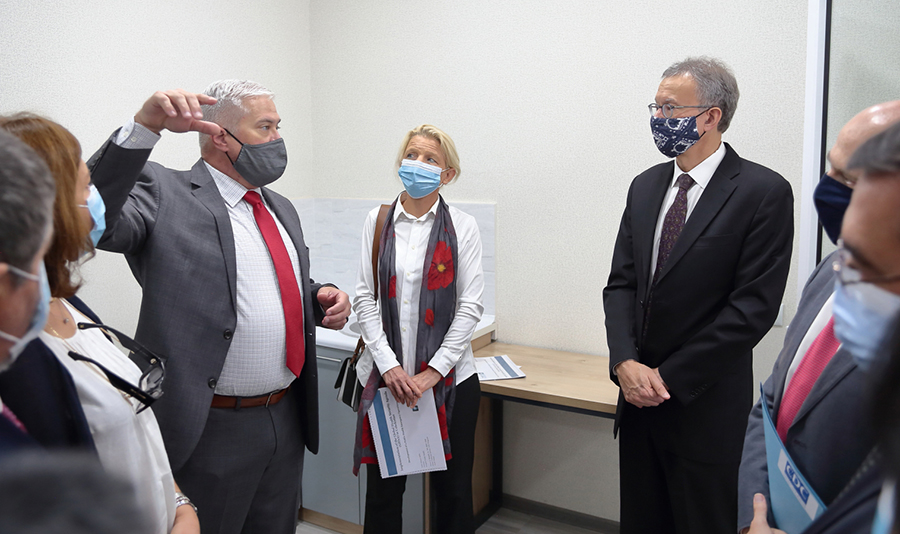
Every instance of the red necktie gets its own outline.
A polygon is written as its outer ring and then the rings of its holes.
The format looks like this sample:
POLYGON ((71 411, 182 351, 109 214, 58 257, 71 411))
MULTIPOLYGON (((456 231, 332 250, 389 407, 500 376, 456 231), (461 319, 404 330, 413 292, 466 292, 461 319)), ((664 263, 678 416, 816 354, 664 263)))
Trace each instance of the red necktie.
POLYGON ((243 198, 252 206, 255 219, 270 253, 275 269, 280 291, 285 319, 286 341, 286 364, 296 377, 300 375, 305 359, 305 342, 303 334, 303 320, 302 299, 289 255, 275 221, 264 205, 258 193, 254 191, 248 191, 243 198))
POLYGON ((784 443, 787 431, 819 376, 841 344, 834 335, 834 321, 832 317, 810 346, 795 372, 783 396, 778 415, 776 429, 780 438, 784 443))
POLYGON ((29 434, 27 430, 23 424, 15 415, 9 407, 3 404, 0 414, 6 418, 15 426, 25 434, 29 434))

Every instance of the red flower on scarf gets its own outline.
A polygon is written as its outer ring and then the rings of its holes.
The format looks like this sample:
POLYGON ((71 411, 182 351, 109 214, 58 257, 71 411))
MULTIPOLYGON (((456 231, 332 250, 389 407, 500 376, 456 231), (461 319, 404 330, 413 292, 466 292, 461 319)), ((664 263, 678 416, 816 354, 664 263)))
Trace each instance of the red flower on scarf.
POLYGON ((434 313, 432 309, 427 309, 426 312, 425 317, 425 321, 426 325, 430 326, 434 326, 434 313))
POLYGON ((388 297, 391 298, 395 298, 396 296, 396 275, 390 278, 388 292, 388 297))
POLYGON ((452 254, 452 250, 444 241, 438 241, 435 248, 430 268, 428 274, 428 279, 427 290, 434 290, 440 288, 445 288, 453 281, 454 275, 454 268, 452 254))

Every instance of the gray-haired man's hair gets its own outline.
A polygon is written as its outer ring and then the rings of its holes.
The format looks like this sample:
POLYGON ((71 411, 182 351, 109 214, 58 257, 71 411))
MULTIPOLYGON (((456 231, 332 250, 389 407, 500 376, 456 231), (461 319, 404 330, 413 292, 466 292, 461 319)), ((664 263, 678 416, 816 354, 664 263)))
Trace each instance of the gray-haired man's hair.
POLYGON ((722 110, 722 116, 718 125, 719 132, 725 132, 729 126, 737 106, 739 98, 739 91, 735 76, 729 67, 722 61, 711 57, 702 56, 698 57, 690 57, 674 64, 664 71, 662 78, 684 75, 689 75, 694 79, 696 86, 696 94, 700 104, 718 107, 722 110))
POLYGON ((4 130, 0 129, 0 261, 27 271, 31 270, 32 264, 51 228, 55 193, 55 182, 44 160, 22 141, 4 130))
POLYGON ((847 165, 848 169, 860 169, 866 175, 900 173, 900 123, 897 123, 877 135, 873 136, 858 147, 851 157, 847 165))
MULTIPOLYGON (((215 123, 232 132, 248 109, 243 105, 246 99, 254 97, 267 97, 273 100, 274 94, 259 83, 247 80, 221 80, 211 84, 202 92, 217 99, 216 105, 202 105, 203 120, 215 123)), ((199 139, 201 148, 204 148, 211 136, 204 134, 200 134, 199 139)))

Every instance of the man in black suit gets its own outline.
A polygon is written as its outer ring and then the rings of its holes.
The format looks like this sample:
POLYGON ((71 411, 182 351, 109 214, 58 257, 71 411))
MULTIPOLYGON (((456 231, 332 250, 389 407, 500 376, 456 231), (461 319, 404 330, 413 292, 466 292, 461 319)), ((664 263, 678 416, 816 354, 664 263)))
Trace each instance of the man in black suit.
MULTIPOLYGON (((8 368, 29 342, 39 334, 44 325, 49 298, 49 290, 41 260, 49 247, 52 228, 52 211, 55 194, 54 180, 42 159, 21 141, 0 129, 0 246, 0 372, 8 368)), ((16 416, 0 401, 0 454, 16 449, 36 444, 27 434, 16 416)))
POLYGON ((753 403, 752 350, 773 324, 779 308, 789 269, 793 231, 793 197, 789 184, 777 173, 739 157, 721 138, 734 114, 739 94, 733 73, 719 60, 702 57, 675 63, 664 72, 651 112, 651 127, 658 149, 676 161, 659 164, 638 175, 631 184, 615 247, 610 277, 604 295, 611 378, 621 387, 615 428, 620 434, 621 533, 719 533, 733 530, 737 519, 737 478, 746 419, 753 403))

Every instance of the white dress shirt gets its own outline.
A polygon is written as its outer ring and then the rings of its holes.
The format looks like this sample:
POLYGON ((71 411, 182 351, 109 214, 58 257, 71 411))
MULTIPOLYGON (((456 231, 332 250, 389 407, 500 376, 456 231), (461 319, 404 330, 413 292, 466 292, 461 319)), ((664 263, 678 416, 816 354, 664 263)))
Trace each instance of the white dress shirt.
MULTIPOLYGON (((233 231, 236 260, 237 322, 223 368, 215 389, 216 394, 234 396, 257 396, 287 387, 296 378, 286 365, 286 347, 285 320, 277 276, 269 251, 256 222, 251 205, 242 199, 248 189, 204 161, 224 201, 233 231)), ((132 120, 121 128, 115 140, 116 144, 124 148, 139 149, 152 148, 161 137, 132 120)), ((272 215, 290 257, 295 276, 302 295, 303 286, 299 277, 300 271, 298 253, 290 237, 276 215, 269 207, 260 189, 255 189, 272 215)))
MULTIPOLYGON (((726 152, 724 143, 720 143, 718 149, 690 171, 688 173, 696 184, 687 191, 687 210, 685 221, 686 223, 692 212, 724 157, 726 152)), ((672 205, 679 189, 676 184, 677 178, 686 172, 681 170, 676 160, 674 170, 669 189, 666 194, 659 214, 654 236, 650 274, 651 285, 656 268, 659 247, 665 216, 672 205)))
MULTIPOLYGON (((419 372, 415 368, 415 351, 419 318, 419 305, 425 258, 438 204, 437 201, 426 214, 418 218, 411 216, 398 201, 393 216, 395 238, 396 302, 399 308, 402 355, 394 355, 383 331, 380 309, 381 301, 376 302, 372 269, 372 244, 379 208, 373 209, 368 215, 363 229, 360 265, 353 308, 358 318, 366 349, 358 363, 357 371, 360 382, 365 385, 372 370, 374 360, 381 374, 399 365, 412 377, 419 372)), ((482 267, 482 246, 477 224, 474 218, 451 206, 449 211, 457 236, 458 249, 455 270, 457 295, 456 312, 440 347, 428 363, 444 377, 455 367, 455 384, 460 383, 475 373, 474 358, 471 347, 471 339, 483 312, 484 277, 482 267)))
MULTIPOLYGON (((67 353, 72 350, 95 360, 133 385, 138 385, 142 371, 131 361, 97 329, 77 330, 71 338, 63 340, 42 331, 39 338, 54 354, 71 375, 102 465, 106 471, 129 482, 135 489, 137 499, 154 523, 156 533, 165 534, 171 530, 175 515, 175 493, 174 480, 159 427, 151 408, 136 414, 136 409, 142 406, 140 402, 115 388, 103 372, 92 363, 73 360, 67 353)), ((76 322, 92 322, 66 301, 62 301, 76 322)))

